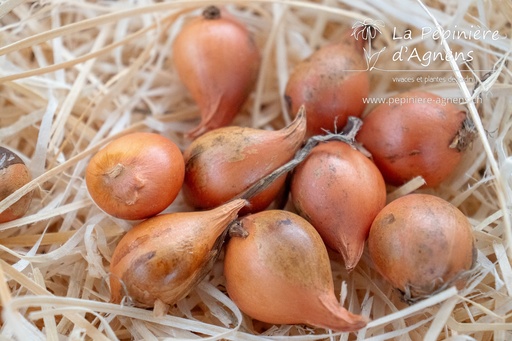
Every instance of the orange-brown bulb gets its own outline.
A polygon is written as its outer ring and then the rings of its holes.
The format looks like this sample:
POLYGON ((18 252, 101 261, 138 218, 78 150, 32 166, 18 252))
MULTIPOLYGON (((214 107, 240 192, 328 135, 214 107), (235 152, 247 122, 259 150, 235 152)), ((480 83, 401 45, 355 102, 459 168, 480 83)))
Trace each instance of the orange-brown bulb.
POLYGON ((226 230, 231 222, 236 219, 238 211, 246 204, 245 200, 238 199, 225 204, 212 210, 199 212, 179 212, 159 215, 145 220, 126 233, 117 245, 112 257, 110 268, 111 272, 110 278, 111 302, 120 303, 123 297, 128 296, 135 305, 145 307, 152 307, 157 299, 167 304, 173 304, 186 295, 208 274, 222 247, 226 230))
MULTIPOLYGON (((239 195, 261 179, 292 159, 302 143, 306 129, 306 120, 303 111, 289 126, 277 131, 232 126, 216 129, 196 139, 184 152, 186 171, 183 192, 186 199, 194 206, 200 208, 211 208, 219 205, 239 195)), ((280 176, 268 187, 248 200, 249 204, 242 212, 255 212, 265 209, 277 197, 285 182, 285 176, 280 176)))
POLYGON ((468 278, 468 272, 473 266, 476 259, 476 252, 471 224, 461 211, 448 202, 436 196, 425 194, 410 194, 397 199, 388 204, 377 216, 372 224, 368 240, 368 246, 369 254, 377 270, 392 286, 398 290, 405 301, 412 302, 429 296, 437 291, 450 285, 456 285, 461 289, 468 278))
MULTIPOLYGON (((25 185, 33 179, 30 172, 25 164, 17 154, 6 148, 0 146, 0 201, 1 201, 25 185)), ((26 194, 16 202, 2 212, 0 212, 0 223, 11 221, 22 217, 27 211, 31 203, 33 192, 30 192, 26 194)))
POLYGON ((366 106, 363 100, 369 93, 369 78, 366 64, 361 47, 354 43, 347 41, 329 44, 322 47, 315 52, 308 58, 297 65, 292 72, 288 81, 285 92, 285 97, 291 113, 295 114, 301 105, 305 105, 308 114, 307 121, 308 136, 323 134, 327 131, 340 131, 345 125, 349 116, 361 116, 366 106))
POLYGON ((245 238, 232 237, 227 244, 224 266, 228 294, 241 310, 253 318, 264 322, 276 324, 295 324, 304 323, 319 327, 329 328, 338 331, 354 331, 366 326, 366 319, 362 316, 351 313, 341 306, 335 296, 331 269, 327 250, 319 234, 306 220, 291 212, 280 210, 267 210, 242 218, 240 223, 249 235, 245 238))
POLYGON ((371 224, 374 218, 384 206, 386 201, 386 189, 384 181, 378 169, 368 158, 348 144, 340 141, 332 141, 315 146, 305 161, 296 168, 292 178, 291 191, 292 201, 297 209, 318 231, 327 245, 342 255, 347 269, 351 270, 355 267, 361 257, 371 224))
POLYGON ((229 125, 245 103, 257 78, 261 58, 259 50, 246 27, 232 16, 214 6, 210 6, 204 11, 202 16, 193 19, 184 26, 174 41, 172 59, 179 76, 183 83, 199 106, 201 114, 201 121, 199 125, 187 134, 190 138, 195 138, 210 130, 229 125))
POLYGON ((421 176, 425 179, 427 187, 436 187, 451 175, 460 162, 463 152, 474 136, 465 128, 466 112, 446 99, 428 92, 418 91, 410 91, 390 98, 387 103, 376 106, 363 120, 363 124, 357 138, 372 155, 373 160, 383 175, 387 183, 397 186, 401 185, 417 176, 421 176))
POLYGON ((184 176, 184 161, 181 151, 174 142, 158 134, 152 133, 139 132, 125 135, 111 142, 91 159, 86 170, 86 182, 89 193, 96 204, 103 210, 109 214, 122 219, 135 220, 147 218, 156 215, 165 209, 174 201, 182 187, 184 176))

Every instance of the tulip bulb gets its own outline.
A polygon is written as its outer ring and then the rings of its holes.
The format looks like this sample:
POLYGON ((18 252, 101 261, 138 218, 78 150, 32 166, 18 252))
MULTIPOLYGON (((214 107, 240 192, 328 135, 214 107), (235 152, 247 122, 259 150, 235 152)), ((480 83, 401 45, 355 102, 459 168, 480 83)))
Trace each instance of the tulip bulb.
POLYGON ((285 97, 291 113, 296 113, 300 105, 305 105, 308 113, 307 132, 308 136, 323 134, 327 131, 339 130, 344 127, 349 116, 361 116, 365 108, 363 100, 369 93, 369 78, 362 48, 353 38, 348 37, 343 41, 326 45, 314 52, 310 57, 296 65, 291 74, 285 90, 285 97))
POLYGON ((95 203, 104 211, 109 214, 122 219, 133 220, 145 219, 160 213, 172 203, 180 192, 184 176, 184 160, 180 149, 174 142, 156 133, 136 132, 125 135, 114 140, 94 155, 87 166, 85 178, 88 191, 95 203))
MULTIPOLYGON (((0 146, 0 201, 1 201, 25 185, 32 180, 32 178, 29 170, 21 158, 17 154, 6 148, 0 146)), ((32 199, 33 193, 32 191, 24 195, 21 199, 20 199, 2 212, 0 210, 0 223, 11 221, 23 217, 28 210, 32 199)))
POLYGON ((368 241, 368 251, 374 267, 397 291, 402 299, 410 304, 431 296, 448 287, 454 285, 459 289, 463 288, 469 279, 477 257, 477 251, 471 223, 465 215, 455 206, 443 199, 433 195, 416 193, 403 196, 393 201, 381 210, 372 224, 368 241))
POLYGON ((199 125, 188 133, 188 137, 195 138, 210 130, 228 125, 246 101, 257 78, 261 58, 259 50, 246 27, 233 17, 214 6, 210 6, 204 11, 202 16, 194 19, 185 25, 176 38, 173 47, 173 62, 180 78, 200 108, 201 116, 201 121, 199 125))
POLYGON ((368 158, 348 144, 340 141, 332 141, 315 146, 305 161, 296 168, 291 181, 291 195, 293 203, 302 216, 306 218, 318 231, 328 246, 342 255, 347 270, 352 270, 356 265, 361 257, 371 224, 374 218, 385 205, 386 199, 386 189, 384 180, 378 169, 368 158))
MULTIPOLYGON (((306 129, 305 111, 301 112, 291 124, 283 129, 274 131, 233 126, 216 129, 196 139, 184 152, 185 166, 185 178, 183 188, 183 193, 187 201, 195 207, 204 209, 217 206, 235 197, 246 190, 262 178, 292 159, 302 143, 306 129)), ((264 209, 275 199, 285 182, 285 176, 280 176, 271 185, 248 200, 250 205, 242 211, 256 212, 264 209)))
POLYGON ((110 283, 112 296, 111 301, 119 304, 124 296, 128 296, 137 306, 146 307, 152 307, 157 299, 167 304, 173 304, 188 294, 204 277, 209 271, 220 251, 228 225, 235 220, 238 212, 247 202, 242 199, 237 199, 209 211, 197 212, 180 212, 155 216, 144 221, 126 233, 117 246, 112 257, 110 283))
POLYGON ((383 175, 387 183, 394 186, 399 186, 418 176, 422 177, 425 181, 425 187, 437 187, 452 176, 461 162, 465 151, 477 135, 472 122, 463 108, 453 103, 449 100, 429 92, 414 90, 397 94, 376 107, 365 116, 363 125, 358 135, 358 139, 371 154, 375 163, 383 175))
POLYGON ((227 293, 240 309, 251 317, 264 322, 275 324, 306 324, 341 331, 354 331, 366 326, 366 317, 352 314, 340 305, 335 296, 331 269, 327 249, 314 227, 301 217, 291 212, 280 210, 268 210, 247 216, 240 220, 241 227, 249 233, 246 238, 232 237, 227 244, 224 265, 227 293))

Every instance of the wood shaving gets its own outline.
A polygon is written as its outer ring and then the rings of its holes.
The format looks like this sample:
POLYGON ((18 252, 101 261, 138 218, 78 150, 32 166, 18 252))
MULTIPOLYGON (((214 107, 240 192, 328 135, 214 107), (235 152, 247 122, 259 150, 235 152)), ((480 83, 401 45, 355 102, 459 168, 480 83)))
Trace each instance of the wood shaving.
MULTIPOLYGON (((16 152, 26 163, 35 179, 0 202, 0 212, 32 190, 35 194, 29 212, 20 219, 0 224, 0 264, 1 338, 24 340, 190 340, 200 338, 207 340, 501 340, 512 339, 512 241, 510 209, 512 205, 512 72, 510 68, 512 61, 512 6, 508 1, 399 0, 319 0, 315 1, 257 0, 177 0, 173 1, 139 0, 98 1, 46 0, 32 1, 0 0, 0 145, 16 152), (185 298, 173 306, 159 304, 154 311, 132 307, 128 299, 120 305, 109 303, 109 262, 118 240, 135 224, 108 216, 92 203, 83 176, 90 156, 115 138, 134 131, 155 131, 175 141, 183 150, 190 142, 182 136, 199 122, 199 110, 179 80, 170 58, 172 42, 184 23, 210 4, 223 5, 249 28, 262 52, 263 62, 253 93, 232 124, 277 130, 292 121, 282 94, 292 67, 322 45, 335 40, 356 23, 369 19, 382 21, 382 31, 372 46, 371 98, 384 98, 415 87, 447 97, 460 98, 473 119, 479 137, 469 147, 455 174, 437 189, 422 189, 423 178, 416 178, 399 188, 389 188, 388 201, 417 190, 449 200, 466 214, 473 225, 478 251, 477 266, 466 288, 460 291, 451 287, 411 306, 401 301, 390 286, 376 273, 366 252, 356 270, 346 274, 338 256, 330 254, 338 298, 347 309, 371 317, 367 327, 355 333, 339 333, 307 326, 274 326, 257 321, 242 313, 226 294, 221 257, 208 277, 185 298), (405 47, 423 52, 436 51, 471 54, 472 60, 466 63, 431 60, 426 68, 417 57, 398 62, 391 57, 405 47), (501 39, 432 39, 421 38, 421 29, 454 29, 465 31, 484 30, 499 32, 501 39), (395 80, 402 77, 438 77, 438 81, 403 83, 395 80), (411 29, 412 39, 397 39, 411 29)), ((190 210, 181 196, 165 212, 190 210)), ((367 105, 368 113, 376 103, 367 105)))

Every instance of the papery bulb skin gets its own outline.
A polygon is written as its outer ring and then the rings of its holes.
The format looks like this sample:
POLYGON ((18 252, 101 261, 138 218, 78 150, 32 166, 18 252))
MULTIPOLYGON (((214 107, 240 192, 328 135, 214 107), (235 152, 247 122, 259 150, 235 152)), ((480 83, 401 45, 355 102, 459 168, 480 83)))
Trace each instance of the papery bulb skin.
POLYGON ((169 305, 173 304, 188 294, 204 277, 210 270, 220 251, 228 226, 236 219, 238 212, 247 202, 242 199, 237 199, 209 211, 195 212, 180 212, 160 215, 148 219, 137 225, 125 234, 118 244, 113 254, 110 269, 111 273, 110 278, 111 301, 119 304, 126 295, 136 306, 145 307, 152 307, 157 299, 169 305))
POLYGON ((345 267, 350 271, 356 266, 361 257, 371 224, 374 218, 385 205, 386 201, 386 190, 385 183, 377 167, 364 155, 345 142, 337 141, 331 141, 315 146, 309 156, 294 171, 291 183, 291 200, 301 216, 305 217, 317 230, 322 237, 327 246, 341 254, 345 263, 345 267))
MULTIPOLYGON (((262 178, 292 159, 297 151, 301 146, 305 135, 306 127, 305 113, 302 111, 290 125, 280 130, 275 131, 233 126, 216 129, 196 139, 184 152, 185 166, 185 178, 183 188, 184 197, 191 205, 197 208, 205 209, 217 206, 239 195, 262 178)), ((253 197, 248 199, 250 204, 242 210, 243 214, 250 212, 254 213, 262 210, 269 206, 283 188, 286 174, 275 180, 271 185, 253 197)))
POLYGON ((285 97, 290 111, 293 115, 301 105, 305 105, 307 113, 307 136, 323 134, 327 131, 340 131, 345 125, 349 116, 360 117, 366 106, 363 101, 369 94, 370 82, 366 64, 361 46, 350 41, 352 38, 347 37, 342 41, 325 45, 313 53, 310 57, 296 65, 292 71, 285 90, 285 97))
POLYGON ((232 237, 227 244, 224 265, 227 293, 240 309, 254 319, 273 324, 306 324, 338 331, 355 331, 365 326, 367 322, 365 317, 351 313, 340 305, 335 296, 331 269, 327 250, 319 234, 306 220, 291 212, 280 210, 266 210, 240 219, 241 226, 248 234, 246 238, 232 237))
POLYGON ((247 100, 258 76, 261 60, 259 49, 247 28, 230 14, 214 6, 210 6, 204 11, 202 16, 193 19, 186 23, 174 41, 173 46, 172 60, 179 77, 199 107, 201 115, 201 121, 197 127, 187 133, 188 138, 194 139, 208 131, 221 127, 229 125, 247 100))

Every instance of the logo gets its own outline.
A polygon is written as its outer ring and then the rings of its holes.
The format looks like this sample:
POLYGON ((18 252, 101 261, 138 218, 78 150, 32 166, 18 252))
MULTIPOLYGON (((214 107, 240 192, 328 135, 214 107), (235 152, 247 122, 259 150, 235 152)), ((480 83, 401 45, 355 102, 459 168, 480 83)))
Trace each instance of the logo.
POLYGON ((381 54, 381 53, 385 51, 386 47, 384 47, 378 51, 374 52, 372 50, 372 39, 376 39, 377 33, 382 34, 381 30, 384 26, 383 22, 379 20, 366 19, 363 21, 357 21, 352 27, 352 36, 357 40, 361 39, 367 41, 368 43, 367 47, 363 46, 364 53, 367 65, 367 70, 370 71, 374 69, 377 62, 381 54))
MULTIPOLYGON (((383 21, 368 18, 362 21, 358 21, 353 24, 351 36, 358 41, 364 41, 363 49, 368 71, 374 70, 387 71, 438 71, 445 72, 450 70, 442 68, 448 63, 442 63, 454 60, 458 63, 467 65, 468 69, 475 56, 473 48, 479 40, 483 41, 508 39, 497 30, 493 30, 477 25, 471 25, 463 28, 456 26, 438 29, 433 25, 413 30, 409 29, 400 31, 396 26, 388 30, 395 44, 392 52, 386 51, 386 46, 375 51, 373 40, 383 33, 385 26, 383 21), (442 39, 446 40, 450 45, 457 48, 445 50, 441 43, 442 39), (385 58, 386 63, 381 62, 385 58)), ((471 70, 474 71, 490 71, 488 70, 471 70)))

